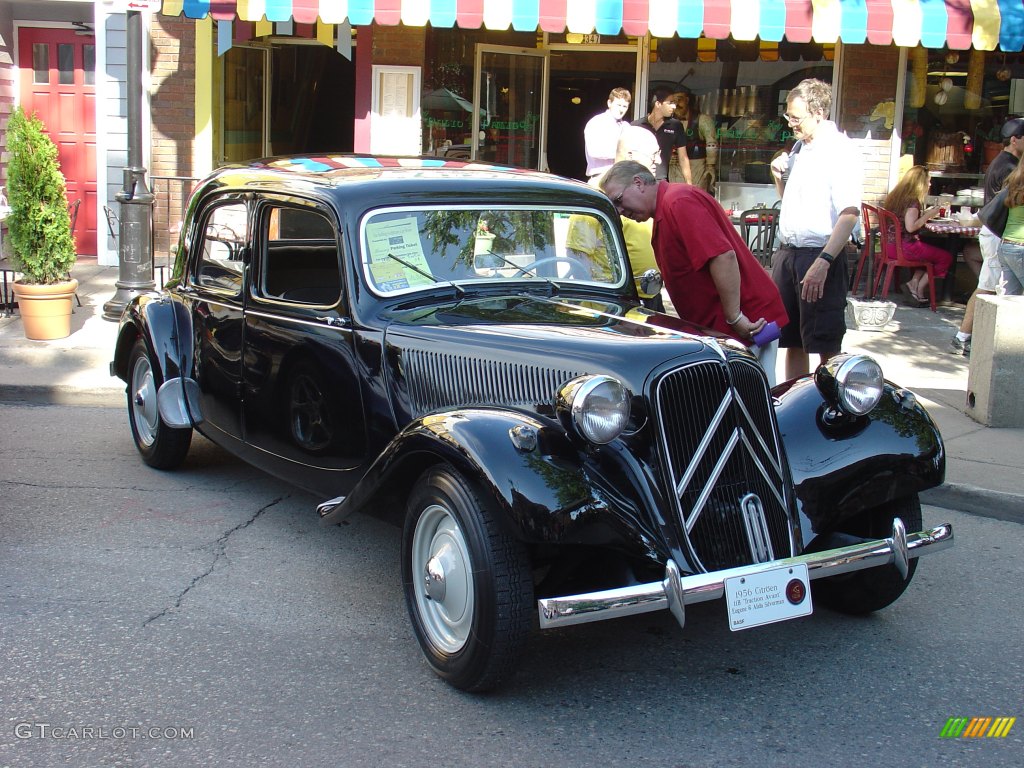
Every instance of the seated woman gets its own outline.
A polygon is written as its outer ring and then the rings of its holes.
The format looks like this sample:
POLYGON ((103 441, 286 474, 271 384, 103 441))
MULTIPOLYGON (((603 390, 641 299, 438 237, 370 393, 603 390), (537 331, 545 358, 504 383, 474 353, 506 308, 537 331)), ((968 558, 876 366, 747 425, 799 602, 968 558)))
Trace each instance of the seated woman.
MULTIPOLYGON (((936 279, 945 277, 952 263, 953 255, 946 250, 920 240, 919 232, 929 220, 938 215, 939 207, 924 208, 924 201, 929 188, 929 172, 924 166, 918 165, 911 167, 884 199, 882 207, 893 213, 903 221, 903 254, 908 260, 932 263, 936 279)), ((928 304, 928 275, 924 268, 915 270, 909 281, 902 286, 903 291, 914 302, 922 306, 928 304)))

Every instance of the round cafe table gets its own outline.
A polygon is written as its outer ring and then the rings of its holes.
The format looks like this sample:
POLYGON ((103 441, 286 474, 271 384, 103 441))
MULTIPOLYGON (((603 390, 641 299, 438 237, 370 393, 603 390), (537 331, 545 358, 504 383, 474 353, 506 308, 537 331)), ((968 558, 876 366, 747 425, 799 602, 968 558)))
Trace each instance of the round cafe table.
POLYGON ((954 221, 946 221, 937 222, 933 220, 926 223, 925 227, 928 232, 932 234, 949 236, 955 235, 961 238, 976 238, 980 231, 981 226, 964 224, 954 221))
POLYGON ((957 263, 957 257, 966 241, 977 240, 981 228, 976 219, 970 224, 961 223, 955 220, 928 221, 925 226, 923 234, 935 239, 937 244, 946 249, 952 254, 953 258, 951 266, 943 285, 941 300, 948 301, 952 299, 952 291, 955 280, 955 274, 957 263))

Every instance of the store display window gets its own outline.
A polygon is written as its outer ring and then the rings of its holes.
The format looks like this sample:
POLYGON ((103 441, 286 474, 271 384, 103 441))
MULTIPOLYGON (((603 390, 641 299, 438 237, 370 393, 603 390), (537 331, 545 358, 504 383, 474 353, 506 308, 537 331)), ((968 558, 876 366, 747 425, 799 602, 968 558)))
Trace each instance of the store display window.
POLYGON ((1007 117, 1024 114, 1024 56, 1016 53, 918 48, 910 49, 907 59, 904 120, 902 127, 902 152, 908 163, 926 165, 932 173, 933 192, 965 185, 968 181, 981 179, 987 166, 1002 148, 1000 130, 1007 117))
POLYGON ((649 93, 661 85, 690 95, 690 115, 676 114, 686 125, 689 141, 696 144, 696 154, 715 166, 718 197, 741 207, 753 207, 758 204, 770 205, 777 197, 769 170, 770 162, 778 152, 789 148, 793 142, 792 132, 783 117, 788 92, 801 80, 813 77, 832 83, 834 46, 811 43, 803 44, 708 39, 684 40, 676 38, 652 40, 651 62, 649 70, 649 93))

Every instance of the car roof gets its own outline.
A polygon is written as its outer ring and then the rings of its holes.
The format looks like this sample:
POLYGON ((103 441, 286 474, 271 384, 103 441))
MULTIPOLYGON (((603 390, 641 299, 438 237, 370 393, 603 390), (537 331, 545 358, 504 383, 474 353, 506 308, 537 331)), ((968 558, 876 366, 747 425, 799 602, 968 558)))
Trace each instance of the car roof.
POLYGON ((263 185, 273 188, 298 184, 312 188, 342 190, 345 197, 360 196, 376 198, 383 193, 390 195, 398 191, 397 187, 427 191, 432 188, 442 191, 460 189, 484 192, 487 188, 524 186, 534 191, 546 190, 575 197, 577 203, 582 198, 594 198, 608 202, 601 192, 581 182, 538 171, 473 161, 426 157, 390 157, 342 154, 321 154, 266 158, 245 163, 225 166, 214 172, 208 180, 213 186, 246 188, 263 185))

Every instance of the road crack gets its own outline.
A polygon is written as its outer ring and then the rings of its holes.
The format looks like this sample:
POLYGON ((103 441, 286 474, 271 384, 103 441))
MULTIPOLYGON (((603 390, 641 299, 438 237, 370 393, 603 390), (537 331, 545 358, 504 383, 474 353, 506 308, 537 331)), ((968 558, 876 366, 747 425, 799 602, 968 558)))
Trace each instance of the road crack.
POLYGON ((259 509, 248 519, 231 528, 225 532, 213 542, 214 552, 214 557, 209 567, 193 578, 177 596, 172 605, 146 619, 143 623, 143 627, 166 616, 181 607, 185 596, 202 581, 213 573, 217 566, 226 556, 227 545, 230 538, 236 533, 248 527, 257 521, 263 514, 288 497, 278 497, 259 509))

